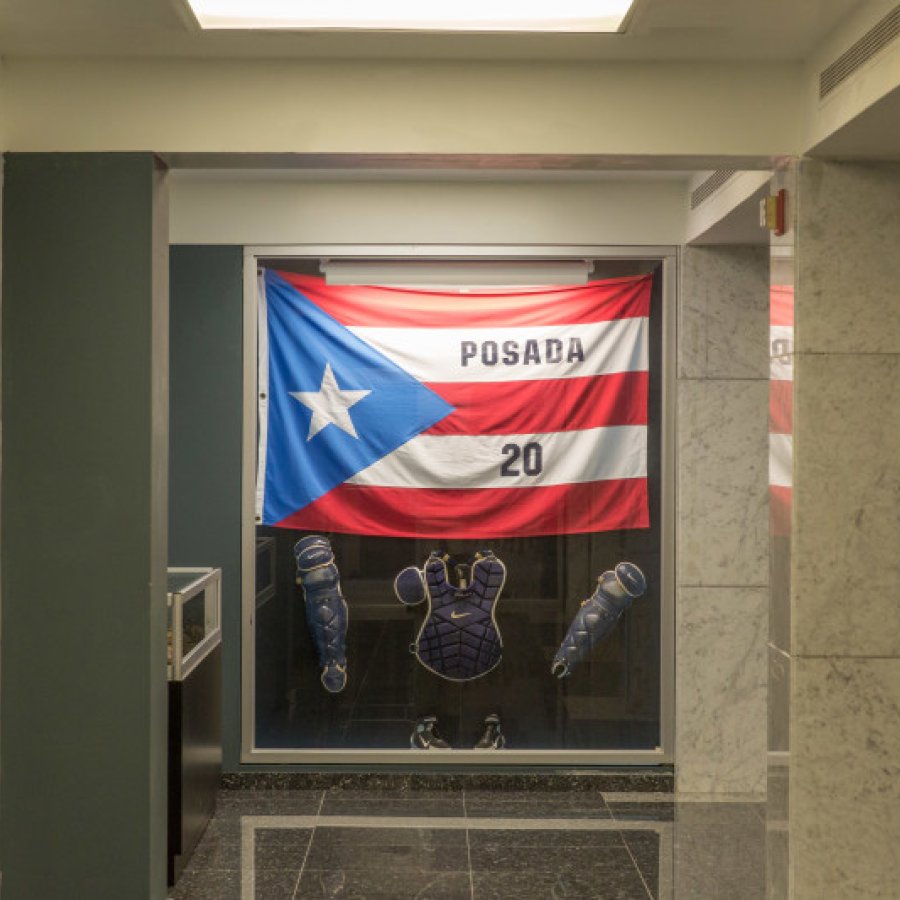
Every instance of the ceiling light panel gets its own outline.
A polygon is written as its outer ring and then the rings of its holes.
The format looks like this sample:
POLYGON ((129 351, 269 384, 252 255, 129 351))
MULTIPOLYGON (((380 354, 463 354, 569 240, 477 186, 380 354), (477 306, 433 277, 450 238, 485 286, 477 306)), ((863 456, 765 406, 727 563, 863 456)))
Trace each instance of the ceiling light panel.
POLYGON ((481 32, 614 32, 619 30, 634 0, 485 0, 368 0, 186 0, 203 29, 320 29, 456 31, 481 32))

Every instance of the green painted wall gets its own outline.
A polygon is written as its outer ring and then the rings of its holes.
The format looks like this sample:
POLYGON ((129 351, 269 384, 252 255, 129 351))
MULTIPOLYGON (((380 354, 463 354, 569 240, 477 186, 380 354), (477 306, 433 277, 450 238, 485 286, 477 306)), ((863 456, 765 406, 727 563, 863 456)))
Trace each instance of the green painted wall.
POLYGON ((162 177, 151 153, 127 154, 11 154, 6 157, 3 215, 2 399, 3 426, 2 506, 2 663, 0 703, 0 856, 4 900, 125 900, 165 897, 166 633, 165 584, 167 445, 167 273, 158 269, 166 254, 162 177))
POLYGON ((241 512, 243 373, 242 323, 243 293, 243 248, 226 246, 175 246, 170 249, 171 332, 170 339, 170 468, 169 557, 171 566, 216 566, 222 568, 223 610, 223 717, 224 767, 227 772, 239 769, 240 741, 241 512))

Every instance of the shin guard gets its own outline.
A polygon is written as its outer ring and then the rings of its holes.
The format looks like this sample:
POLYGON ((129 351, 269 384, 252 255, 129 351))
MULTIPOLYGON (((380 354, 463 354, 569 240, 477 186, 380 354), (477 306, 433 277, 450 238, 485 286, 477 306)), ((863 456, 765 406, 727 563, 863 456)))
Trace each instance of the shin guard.
POLYGON ((344 689, 347 679, 346 636, 349 618, 347 605, 341 591, 339 574, 329 541, 322 536, 311 535, 301 539, 294 547, 294 553, 297 564, 297 581, 303 588, 307 623, 317 651, 319 663, 322 669, 320 679, 326 690, 336 694, 344 689))
POLYGON ((614 571, 606 571, 599 577, 597 587, 593 595, 582 603, 551 665, 551 673, 560 679, 567 677, 578 663, 584 660, 594 646, 613 631, 620 617, 631 605, 633 599, 641 596, 646 589, 646 580, 640 569, 632 563, 622 562, 617 565, 614 571))

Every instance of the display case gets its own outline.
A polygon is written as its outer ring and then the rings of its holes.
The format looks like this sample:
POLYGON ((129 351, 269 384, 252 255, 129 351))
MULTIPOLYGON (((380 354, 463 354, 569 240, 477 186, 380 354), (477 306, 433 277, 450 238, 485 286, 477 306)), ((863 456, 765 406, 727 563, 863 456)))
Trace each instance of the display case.
POLYGON ((248 321, 258 326, 245 343, 247 374, 258 382, 246 395, 242 762, 326 765, 663 765, 672 759, 672 505, 671 352, 675 267, 672 258, 595 259, 592 279, 572 284, 338 284, 322 278, 307 259, 248 258, 248 321), (280 678, 287 655, 288 684, 280 678))
POLYGON ((221 776, 221 570, 217 568, 169 568, 168 573, 168 595, 169 627, 168 631, 169 729, 168 880, 172 885, 188 860, 215 810, 215 798, 221 776))
POLYGON ((169 568, 167 589, 168 621, 168 677, 170 681, 183 681, 221 640, 220 618, 221 614, 221 570, 214 568, 169 568))

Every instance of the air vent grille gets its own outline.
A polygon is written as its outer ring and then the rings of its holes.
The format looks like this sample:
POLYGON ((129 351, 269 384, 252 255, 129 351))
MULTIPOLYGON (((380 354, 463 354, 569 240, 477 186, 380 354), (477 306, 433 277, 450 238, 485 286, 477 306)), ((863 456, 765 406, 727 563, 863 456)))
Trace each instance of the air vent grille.
POLYGON ((698 207, 716 191, 721 187, 735 174, 737 170, 725 169, 721 169, 715 171, 710 177, 703 182, 691 193, 690 202, 690 207, 692 210, 698 207))
POLYGON ((819 96, 821 100, 833 91, 863 65, 900 35, 900 5, 898 5, 844 53, 819 74, 819 96))

